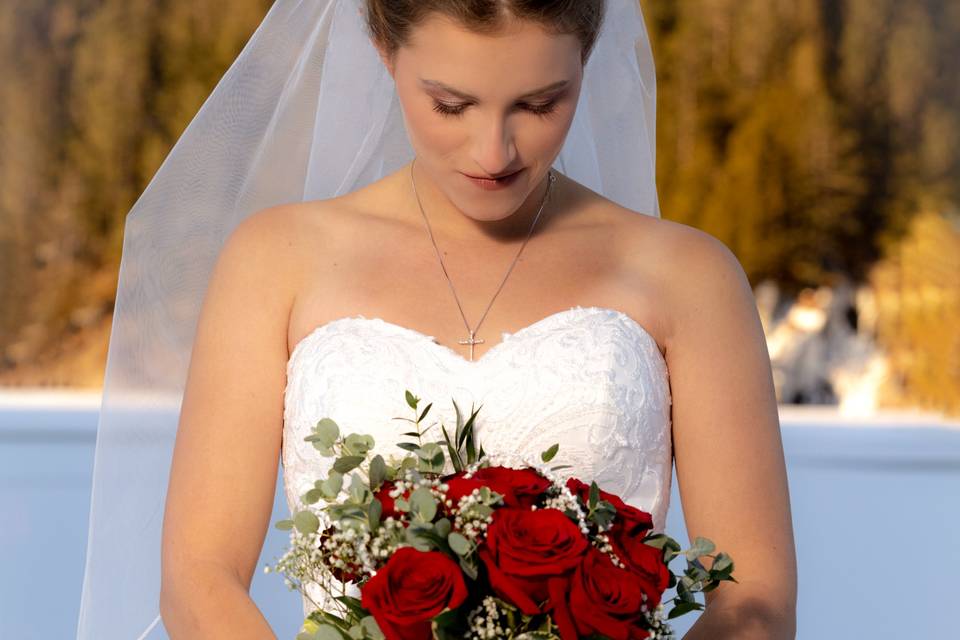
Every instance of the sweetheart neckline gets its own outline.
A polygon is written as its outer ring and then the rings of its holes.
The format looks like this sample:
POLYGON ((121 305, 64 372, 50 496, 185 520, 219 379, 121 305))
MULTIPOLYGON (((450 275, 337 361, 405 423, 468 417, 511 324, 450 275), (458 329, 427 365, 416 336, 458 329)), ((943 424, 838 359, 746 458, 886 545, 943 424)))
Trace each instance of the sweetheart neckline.
POLYGON ((404 332, 429 343, 455 359, 463 366, 478 367, 489 359, 492 355, 517 336, 523 334, 575 311, 596 311, 612 314, 626 321, 642 338, 652 343, 661 360, 666 361, 656 340, 648 330, 625 312, 608 307, 575 305, 569 308, 554 312, 519 329, 515 333, 503 332, 500 342, 494 345, 478 358, 472 361, 445 344, 436 341, 435 336, 425 334, 417 330, 385 320, 379 317, 367 317, 362 314, 340 317, 319 325, 309 332, 295 344, 288 357, 287 363, 288 367, 304 346, 323 330, 337 324, 349 321, 371 322, 404 332))

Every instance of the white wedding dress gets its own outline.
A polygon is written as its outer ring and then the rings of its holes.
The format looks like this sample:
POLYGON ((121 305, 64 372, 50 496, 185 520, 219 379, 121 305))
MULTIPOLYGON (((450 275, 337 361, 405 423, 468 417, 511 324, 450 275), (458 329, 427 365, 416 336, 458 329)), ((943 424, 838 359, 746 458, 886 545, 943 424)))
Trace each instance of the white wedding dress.
MULTIPOLYGON (((575 476, 622 497, 626 502, 652 514, 655 531, 663 531, 669 501, 672 467, 671 398, 667 365, 654 339, 641 325, 622 312, 607 308, 578 306, 548 316, 512 334, 504 333, 501 340, 473 362, 418 331, 364 315, 337 319, 316 328, 295 346, 287 365, 282 453, 285 495, 292 514, 304 507, 300 497, 328 472, 334 458, 324 458, 305 438, 322 417, 334 419, 344 433, 366 433, 376 438, 375 454, 404 456, 407 452, 394 446, 413 425, 393 417, 416 419, 403 394, 407 389, 421 399, 419 410, 434 403, 422 427, 440 419, 451 434, 456 424, 455 399, 466 421, 473 405, 480 408, 475 424, 476 437, 487 453, 520 454, 539 464, 541 452, 558 442, 561 448, 549 465, 571 464, 558 474, 575 476)), ((438 425, 427 434, 430 440, 443 438, 438 425)), ((314 609, 304 597, 304 615, 314 609)))

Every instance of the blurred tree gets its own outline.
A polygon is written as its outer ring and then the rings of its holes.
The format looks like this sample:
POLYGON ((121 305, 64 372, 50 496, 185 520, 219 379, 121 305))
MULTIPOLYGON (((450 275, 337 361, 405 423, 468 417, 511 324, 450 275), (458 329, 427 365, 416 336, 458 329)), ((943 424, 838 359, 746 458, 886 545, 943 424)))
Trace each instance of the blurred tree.
POLYGON ((944 206, 960 200, 960 154, 956 153, 960 116, 960 83, 952 82, 949 66, 959 53, 960 11, 954 2, 897 3, 890 0, 705 0, 679 3, 668 0, 641 1, 651 28, 658 69, 658 177, 664 216, 704 229, 720 238, 737 254, 753 282, 772 277, 790 292, 828 282, 832 273, 846 273, 861 282, 888 235, 892 240, 903 235, 921 195, 931 195, 944 206))
MULTIPOLYGON (((0 368, 55 362, 69 355, 63 341, 70 333, 108 325, 115 290, 125 216, 167 153, 273 3, 268 0, 9 0, 0 5, 0 135, 0 368)), ((42 382, 69 383, 59 378, 42 382)))
MULTIPOLYGON (((738 255, 753 283, 772 278, 787 292, 831 282, 834 273, 847 273, 862 282, 872 265, 906 234, 917 211, 946 211, 960 201, 960 87, 950 66, 960 55, 960 3, 948 0, 903 3, 887 0, 640 0, 651 36, 658 74, 658 180, 664 217, 699 227, 720 238, 738 255)), ((94 328, 107 335, 126 212, 273 2, 267 0, 5 0, 0 9, 0 191, 0 367, 66 357, 63 337, 94 328)))
POLYGON ((877 337, 890 359, 895 376, 884 395, 889 405, 910 407, 919 406, 960 416, 960 274, 960 212, 941 214, 927 209, 911 220, 908 235, 904 240, 885 249, 884 256, 871 271, 870 280, 876 292, 878 312, 877 337))

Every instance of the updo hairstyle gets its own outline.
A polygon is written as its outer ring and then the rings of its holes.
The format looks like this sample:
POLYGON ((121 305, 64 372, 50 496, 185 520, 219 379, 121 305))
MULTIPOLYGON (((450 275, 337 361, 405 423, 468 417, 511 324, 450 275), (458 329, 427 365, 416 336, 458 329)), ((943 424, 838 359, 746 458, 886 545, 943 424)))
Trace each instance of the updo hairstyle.
POLYGON ((581 63, 586 64, 600 31, 605 10, 605 0, 366 0, 367 24, 371 38, 391 60, 400 47, 408 43, 412 31, 434 13, 443 14, 474 33, 493 35, 501 31, 513 19, 534 21, 556 35, 575 35, 581 43, 581 63))

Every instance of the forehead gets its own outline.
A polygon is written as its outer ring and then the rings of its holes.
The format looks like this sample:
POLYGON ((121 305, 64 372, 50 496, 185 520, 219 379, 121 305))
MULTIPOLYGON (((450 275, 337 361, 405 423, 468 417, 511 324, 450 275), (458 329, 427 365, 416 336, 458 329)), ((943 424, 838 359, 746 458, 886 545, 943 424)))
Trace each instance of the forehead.
POLYGON ((545 84, 545 78, 549 81, 564 79, 563 73, 573 73, 580 64, 581 45, 578 38, 571 34, 555 34, 533 21, 511 19, 498 31, 491 33, 479 33, 472 31, 443 14, 434 13, 412 30, 409 40, 397 53, 397 64, 411 66, 418 75, 465 88, 489 81, 514 85, 529 85, 535 88, 545 84))

